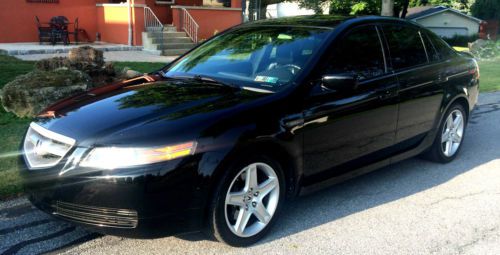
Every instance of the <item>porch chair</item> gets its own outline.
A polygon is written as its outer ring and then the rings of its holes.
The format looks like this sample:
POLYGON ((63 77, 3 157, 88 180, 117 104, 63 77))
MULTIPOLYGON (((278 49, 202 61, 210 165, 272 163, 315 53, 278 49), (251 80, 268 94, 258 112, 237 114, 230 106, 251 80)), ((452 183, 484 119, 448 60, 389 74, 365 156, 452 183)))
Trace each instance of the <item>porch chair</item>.
POLYGON ((52 32, 52 28, 49 26, 42 26, 42 25, 38 17, 39 16, 35 16, 36 23, 38 32, 39 42, 41 44, 45 41, 49 42, 53 44, 54 44, 54 37, 52 32))

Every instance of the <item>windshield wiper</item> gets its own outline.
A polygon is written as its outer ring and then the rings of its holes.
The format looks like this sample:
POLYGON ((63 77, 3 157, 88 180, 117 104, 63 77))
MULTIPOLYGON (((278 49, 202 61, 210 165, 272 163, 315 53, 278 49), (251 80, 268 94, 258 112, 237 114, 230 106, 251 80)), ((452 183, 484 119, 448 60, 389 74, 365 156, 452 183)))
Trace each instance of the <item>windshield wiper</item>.
POLYGON ((190 78, 196 81, 212 84, 219 86, 228 87, 237 90, 241 90, 241 87, 238 86, 231 83, 224 82, 217 79, 215 79, 211 77, 199 75, 194 75, 194 76, 190 78))

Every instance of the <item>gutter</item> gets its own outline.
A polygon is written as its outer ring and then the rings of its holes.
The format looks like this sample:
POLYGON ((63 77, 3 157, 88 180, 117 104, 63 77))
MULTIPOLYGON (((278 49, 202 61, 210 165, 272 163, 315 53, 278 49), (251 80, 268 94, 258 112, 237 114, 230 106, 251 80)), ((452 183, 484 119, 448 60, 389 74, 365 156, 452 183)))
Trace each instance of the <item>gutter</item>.
POLYGON ((132 21, 132 5, 131 1, 133 0, 127 0, 128 16, 128 45, 131 46, 132 46, 133 42, 133 38, 132 21))

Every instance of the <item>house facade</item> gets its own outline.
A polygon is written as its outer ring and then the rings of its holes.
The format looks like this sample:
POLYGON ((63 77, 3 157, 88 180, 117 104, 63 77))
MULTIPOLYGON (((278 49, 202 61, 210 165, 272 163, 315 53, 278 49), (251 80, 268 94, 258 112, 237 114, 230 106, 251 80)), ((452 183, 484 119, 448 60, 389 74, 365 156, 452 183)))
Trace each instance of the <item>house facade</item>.
POLYGON ((441 6, 427 6, 423 7, 411 8, 406 18, 422 25, 428 28, 440 36, 447 38, 451 38, 457 35, 464 36, 469 36, 478 35, 482 21, 481 20, 453 9, 441 6))
MULTIPOLYGON (((137 45, 143 45, 143 32, 156 29, 160 26, 164 26, 182 31, 185 24, 185 17, 189 17, 190 21, 195 23, 199 26, 196 31, 197 40, 203 40, 218 32, 242 22, 241 0, 127 0, 21 0, 2 0, 4 7, 0 9, 0 43, 29 42, 38 42, 38 33, 35 16, 39 18, 41 23, 47 23, 53 16, 66 16, 72 24, 78 17, 78 27, 83 30, 79 40, 93 42, 97 40, 110 43, 137 45)), ((74 25, 70 24, 68 30, 72 30, 74 25)))

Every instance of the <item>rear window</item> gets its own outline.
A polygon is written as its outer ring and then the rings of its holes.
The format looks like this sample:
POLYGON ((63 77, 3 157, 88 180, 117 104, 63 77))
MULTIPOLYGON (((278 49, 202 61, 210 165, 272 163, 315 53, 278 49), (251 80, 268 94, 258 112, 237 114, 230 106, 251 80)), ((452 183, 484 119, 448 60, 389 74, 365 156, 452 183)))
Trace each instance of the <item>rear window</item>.
POLYGON ((456 55, 455 51, 443 40, 433 33, 428 33, 428 35, 436 50, 440 58, 440 59, 445 60, 450 58, 456 55))
POLYGON ((428 59, 426 53, 419 31, 416 29, 408 26, 398 25, 386 25, 384 28, 384 33, 388 42, 392 65, 395 70, 400 70, 428 63, 428 59))

